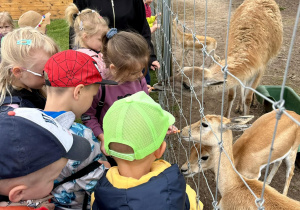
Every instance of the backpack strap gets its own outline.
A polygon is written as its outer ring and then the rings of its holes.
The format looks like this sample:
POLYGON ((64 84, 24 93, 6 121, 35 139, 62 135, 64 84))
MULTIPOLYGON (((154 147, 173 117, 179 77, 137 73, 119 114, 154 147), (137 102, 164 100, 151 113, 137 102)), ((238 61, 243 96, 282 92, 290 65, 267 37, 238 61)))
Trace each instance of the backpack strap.
POLYGON ((100 119, 101 112, 104 105, 105 97, 106 93, 105 89, 105 85, 101 85, 102 93, 100 101, 99 101, 97 106, 96 109, 96 115, 95 115, 98 120, 100 119))
POLYGON ((53 190, 57 187, 67 182, 75 180, 84 176, 93 171, 101 165, 98 161, 94 161, 88 165, 75 173, 66 178, 60 182, 59 183, 55 183, 53 189, 53 190))

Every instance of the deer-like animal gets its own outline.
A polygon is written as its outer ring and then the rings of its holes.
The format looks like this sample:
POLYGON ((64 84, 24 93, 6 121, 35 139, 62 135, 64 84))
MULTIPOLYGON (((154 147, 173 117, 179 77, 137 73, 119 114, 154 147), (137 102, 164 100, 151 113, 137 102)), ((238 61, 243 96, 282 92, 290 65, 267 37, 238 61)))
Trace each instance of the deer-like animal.
MULTIPOLYGON (((183 58, 180 63, 180 67, 182 66, 182 62, 185 58, 189 64, 190 66, 190 64, 187 58, 187 55, 189 51, 195 49, 195 51, 200 52, 200 54, 205 43, 205 36, 196 35, 195 46, 194 45, 194 40, 193 35, 189 33, 185 33, 180 30, 177 23, 176 17, 173 21, 172 28, 172 32, 173 30, 174 37, 176 37, 180 47, 184 46, 183 58)), ((217 47, 217 42, 214 38, 206 36, 206 48, 207 52, 211 55, 218 61, 220 60, 220 57, 215 54, 215 51, 217 47)))
MULTIPOLYGON (((233 145, 233 155, 235 167, 241 174, 249 179, 259 179, 262 170, 268 162, 269 153, 271 145, 276 118, 276 112, 272 110, 272 112, 265 114, 256 120, 249 129, 246 130, 236 141, 233 145)), ((271 159, 271 163, 274 163, 273 167, 267 179, 267 184, 271 183, 272 179, 277 171, 283 160, 285 160, 286 166, 286 180, 283 192, 284 195, 287 195, 288 189, 292 178, 294 174, 295 162, 297 152, 300 142, 300 127, 296 124, 288 117, 286 115, 282 115, 278 125, 275 141, 273 147, 274 148, 271 159)), ((201 145, 201 156, 199 156, 200 152, 200 145, 198 142, 194 147, 192 147, 189 159, 190 167, 188 169, 187 161, 181 168, 183 172, 191 176, 198 172, 200 172, 198 162, 197 163, 198 157, 202 160, 202 169, 205 170, 210 169, 214 166, 211 164, 218 155, 214 153, 210 146, 201 145)), ((200 142, 200 121, 193 124, 191 132, 193 141, 200 142)), ((291 116, 300 122, 300 115, 299 115, 292 111, 287 111, 291 116)), ((182 137, 188 135, 189 125, 182 130, 182 137)))
MULTIPOLYGON (((263 75, 269 61, 279 53, 282 44, 283 34, 283 29, 280 11, 278 6, 274 0, 245 0, 236 10, 231 20, 229 33, 228 44, 227 67, 228 71, 240 80, 246 85, 255 89, 258 85, 263 75)), ((224 75, 219 65, 215 64, 204 70, 204 78, 205 82, 204 86, 215 86, 213 91, 217 92, 221 92, 222 88, 222 82, 224 79, 224 75)), ((228 103, 225 115, 229 119, 233 103, 236 96, 236 90, 240 83, 229 74, 226 81, 228 92, 228 103)), ((253 96, 253 92, 247 89, 241 88, 241 99, 235 111, 248 115, 253 96)), ((175 90, 184 89, 183 94, 190 96, 189 88, 193 84, 182 81, 180 76, 174 78, 175 82, 175 90)), ((202 81, 202 74, 203 68, 194 67, 194 83, 201 87, 202 81)), ((190 67, 183 70, 185 75, 191 79, 193 68, 190 67)), ((161 90, 162 88, 159 84, 154 86, 156 89, 161 90)), ((221 60, 220 64, 225 67, 225 60, 221 60)), ((173 82, 171 78, 171 87, 173 86, 173 82)))
MULTIPOLYGON (((233 209, 257 209, 254 196, 250 192, 233 168, 230 162, 223 151, 221 155, 218 188, 222 198, 219 203, 220 209, 232 210, 233 209)), ((219 157, 219 144, 212 131, 213 130, 219 138, 220 134, 221 116, 211 115, 207 115, 206 118, 207 121, 203 121, 201 126, 199 123, 196 127, 202 126, 203 135, 202 136, 202 145, 211 146, 211 154, 215 154, 216 157, 211 161, 215 174, 217 174, 219 157)), ((281 194, 270 186, 266 185, 264 196, 265 201, 263 205, 266 209, 300 209, 300 202, 293 200, 282 194, 281 194)), ((251 116, 248 120, 245 116, 232 119, 223 118, 223 147, 232 161, 235 162, 232 147, 232 130, 239 129, 241 124, 243 124, 252 119, 251 116)), ((246 182, 256 195, 256 196, 260 198, 263 186, 263 182, 253 179, 244 178, 246 182)), ((260 153, 255 153, 258 154, 247 161, 251 166, 251 163, 261 160, 260 153)), ((265 130, 265 122, 256 128, 258 133, 262 134, 261 130, 265 130)), ((279 134, 283 131, 278 130, 277 134, 279 134)), ((291 122, 287 125, 294 126, 291 122)), ((181 134, 186 135, 185 130, 181 134)), ((255 152, 255 147, 251 149, 255 152)), ((296 135, 300 135, 298 131, 296 135)), ((269 151, 269 148, 265 149, 269 151)), ((275 150, 273 154, 276 154, 275 150)))

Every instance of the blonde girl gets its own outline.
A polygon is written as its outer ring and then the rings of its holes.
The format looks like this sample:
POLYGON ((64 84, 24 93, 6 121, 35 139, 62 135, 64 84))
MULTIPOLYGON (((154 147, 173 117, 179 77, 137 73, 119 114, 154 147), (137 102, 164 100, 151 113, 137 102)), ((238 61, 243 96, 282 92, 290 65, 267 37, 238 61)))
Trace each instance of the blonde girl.
POLYGON ((117 34, 117 29, 113 28, 102 38, 103 42, 103 59, 107 67, 109 67, 110 72, 108 78, 118 82, 119 84, 115 86, 103 86, 99 88, 99 92, 94 98, 92 105, 88 111, 83 115, 82 119, 85 125, 91 128, 101 142, 101 151, 105 154, 103 139, 102 121, 105 114, 111 105, 116 101, 140 91, 145 91, 148 95, 147 83, 142 73, 142 69, 147 67, 149 56, 149 49, 146 40, 140 35, 136 33, 122 31, 117 34))
POLYGON ((3 37, 4 36, 9 32, 10 32, 15 28, 13 22, 13 20, 11 16, 8 12, 0 12, 0 33, 3 37))
POLYGON ((102 53, 100 52, 102 48, 102 37, 108 30, 108 25, 106 19, 100 16, 100 14, 96 11, 88 8, 81 11, 80 12, 75 4, 70 4, 65 11, 65 15, 70 27, 74 28, 75 34, 73 46, 75 48, 79 51, 87 54, 93 58, 97 63, 101 74, 104 79, 106 77, 104 73, 108 71, 106 69, 102 59, 102 53))
POLYGON ((45 98, 40 91, 45 84, 45 80, 43 74, 44 66, 47 60, 53 55, 59 51, 55 42, 50 38, 42 34, 38 31, 29 27, 17 29, 7 34, 2 41, 2 46, 1 50, 2 56, 2 61, 0 65, 0 106, 13 104, 18 106, 33 107, 43 109, 45 105, 45 98))
MULTIPOLYGON (((14 28, 13 20, 11 16, 8 12, 0 12, 0 51, 1 49, 1 41, 4 36, 9 32, 11 32, 14 28)), ((1 50, 0 52, 0 63, 1 61, 1 50)))

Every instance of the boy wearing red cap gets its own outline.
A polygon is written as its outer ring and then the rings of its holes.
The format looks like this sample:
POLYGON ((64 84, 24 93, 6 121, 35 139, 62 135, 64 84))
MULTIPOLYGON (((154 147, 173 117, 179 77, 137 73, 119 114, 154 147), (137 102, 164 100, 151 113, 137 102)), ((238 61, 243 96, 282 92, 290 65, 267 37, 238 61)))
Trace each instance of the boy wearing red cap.
POLYGON ((92 130, 82 124, 74 123, 74 119, 80 119, 81 115, 90 107, 94 97, 97 93, 99 88, 99 84, 116 84, 112 81, 108 81, 102 80, 99 70, 95 61, 89 56, 80 52, 71 50, 67 50, 53 55, 47 62, 45 66, 45 79, 47 94, 47 99, 44 112, 57 120, 60 124, 71 132, 84 137, 90 142, 92 153, 84 162, 69 160, 66 166, 56 181, 56 184, 52 193, 55 197, 54 202, 56 205, 56 209, 89 209, 88 202, 90 194, 93 190, 95 185, 102 175, 106 167, 109 167, 105 159, 100 150, 100 145, 97 139, 93 134, 92 130), (81 177, 64 183, 63 180, 93 163, 98 163, 99 160, 100 164, 94 168, 89 172, 81 177))

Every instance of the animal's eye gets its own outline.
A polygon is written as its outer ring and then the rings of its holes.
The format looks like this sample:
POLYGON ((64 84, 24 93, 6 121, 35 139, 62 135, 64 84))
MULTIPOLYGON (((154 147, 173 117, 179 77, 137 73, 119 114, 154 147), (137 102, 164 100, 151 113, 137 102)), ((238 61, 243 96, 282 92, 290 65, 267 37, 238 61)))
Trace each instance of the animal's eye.
POLYGON ((182 84, 184 88, 189 90, 190 89, 190 85, 189 87, 184 81, 182 84))
POLYGON ((204 161, 208 160, 209 156, 204 156, 200 158, 202 159, 200 160, 206 160, 204 161))
POLYGON ((204 127, 208 127, 208 124, 207 124, 203 122, 202 123, 203 128, 204 127))

